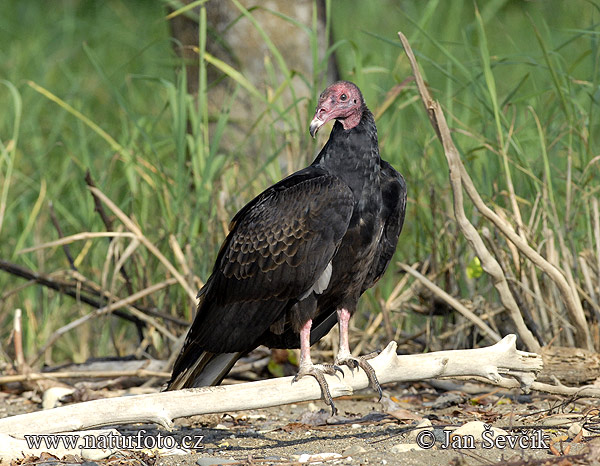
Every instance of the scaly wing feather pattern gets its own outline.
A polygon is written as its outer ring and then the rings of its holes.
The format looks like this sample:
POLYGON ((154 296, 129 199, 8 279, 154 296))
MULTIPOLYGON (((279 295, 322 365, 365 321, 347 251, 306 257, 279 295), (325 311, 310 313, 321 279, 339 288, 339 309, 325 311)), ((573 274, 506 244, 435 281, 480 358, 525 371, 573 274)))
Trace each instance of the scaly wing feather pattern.
MULTIPOLYGON (((381 214, 384 221, 383 231, 372 263, 361 289, 361 294, 376 283, 379 278, 383 275, 393 256, 404 222, 407 194, 406 185, 403 177, 388 162, 381 160, 381 169, 380 174, 383 203, 381 214)), ((329 332, 337 322, 336 308, 328 307, 320 310, 319 314, 313 319, 313 326, 311 332, 311 345, 318 341, 329 332)), ((267 346, 285 348, 299 347, 299 336, 289 325, 283 334, 277 335, 271 334, 264 342, 267 346)))
POLYGON ((352 192, 345 183, 317 167, 309 167, 285 179, 263 192, 241 210, 232 221, 232 229, 221 248, 211 276, 199 294, 201 302, 173 374, 183 372, 192 365, 202 351, 217 353, 243 352, 254 348, 271 325, 284 316, 287 310, 312 288, 328 266, 347 228, 352 212, 354 200, 352 192))

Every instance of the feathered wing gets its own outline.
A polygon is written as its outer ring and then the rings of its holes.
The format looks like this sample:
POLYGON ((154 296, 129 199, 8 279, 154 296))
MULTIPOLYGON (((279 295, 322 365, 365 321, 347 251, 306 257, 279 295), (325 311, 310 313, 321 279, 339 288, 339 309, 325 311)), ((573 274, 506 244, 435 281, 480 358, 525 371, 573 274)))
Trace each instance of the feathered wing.
POLYGON ((378 245, 376 253, 368 274, 363 284, 361 294, 375 284, 385 272, 394 254, 403 225, 405 216, 407 195, 406 183, 402 175, 393 168, 388 162, 381 160, 381 169, 380 173, 381 187, 383 199, 383 207, 381 215, 384 220, 384 227, 381 238, 378 245))
MULTIPOLYGON (((385 272, 394 254, 403 225, 405 216, 407 194, 406 185, 404 179, 388 162, 381 160, 380 179, 383 203, 381 213, 384 224, 382 234, 373 260, 369 267, 369 271, 361 288, 361 294, 373 286, 385 272)), ((323 338, 337 322, 336 308, 319 309, 319 313, 313 320, 313 325, 311 331, 311 345, 323 338)), ((270 334, 264 343, 271 347, 290 348, 299 347, 299 336, 289 325, 284 334, 276 335, 270 334)))
POLYGON ((272 326, 283 325, 291 307, 311 302, 312 291, 321 292, 326 284, 328 267, 346 230, 352 213, 354 200, 351 190, 337 178, 317 167, 311 166, 292 175, 263 192, 241 210, 233 219, 230 232, 219 253, 211 276, 201 291, 198 312, 174 367, 169 389, 197 386, 196 379, 212 364, 212 370, 221 379, 209 378, 211 383, 218 383, 241 354, 255 348, 272 326))

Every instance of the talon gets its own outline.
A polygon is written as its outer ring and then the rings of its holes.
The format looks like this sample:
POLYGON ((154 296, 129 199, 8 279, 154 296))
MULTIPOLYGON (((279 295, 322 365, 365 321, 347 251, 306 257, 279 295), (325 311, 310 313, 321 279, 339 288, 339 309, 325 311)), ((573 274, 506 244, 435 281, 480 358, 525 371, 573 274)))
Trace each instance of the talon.
POLYGON ((317 365, 313 365, 301 367, 292 381, 292 383, 296 382, 306 375, 314 377, 318 383, 321 390, 321 395, 324 402, 331 407, 332 415, 336 415, 338 411, 334 403, 327 383, 324 377, 324 374, 335 375, 337 371, 341 372, 344 376, 342 369, 336 365, 329 364, 317 365))
POLYGON ((361 356, 364 360, 367 360, 372 359, 378 356, 381 352, 379 349, 368 354, 361 356))
POLYGON ((321 368, 322 372, 329 375, 335 376, 336 372, 340 372, 344 378, 344 373, 342 369, 338 366, 334 364, 320 364, 315 367, 317 367, 321 368))
POLYGON ((359 367, 364 371, 368 379, 370 387, 378 393, 379 397, 378 401, 380 401, 383 394, 374 369, 366 360, 374 357, 379 353, 375 352, 365 356, 354 357, 350 355, 340 358, 338 354, 334 364, 346 365, 353 370, 359 367))

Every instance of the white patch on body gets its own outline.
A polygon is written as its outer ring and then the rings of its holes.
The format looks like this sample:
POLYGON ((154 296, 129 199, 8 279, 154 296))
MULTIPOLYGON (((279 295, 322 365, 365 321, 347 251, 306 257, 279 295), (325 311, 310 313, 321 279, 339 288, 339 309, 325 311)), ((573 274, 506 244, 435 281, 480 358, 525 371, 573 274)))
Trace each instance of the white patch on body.
POLYGON ((315 282, 310 289, 307 290, 300 298, 300 300, 304 299, 310 295, 313 291, 317 294, 323 293, 327 288, 329 284, 331 278, 332 272, 332 265, 330 261, 320 276, 315 282))

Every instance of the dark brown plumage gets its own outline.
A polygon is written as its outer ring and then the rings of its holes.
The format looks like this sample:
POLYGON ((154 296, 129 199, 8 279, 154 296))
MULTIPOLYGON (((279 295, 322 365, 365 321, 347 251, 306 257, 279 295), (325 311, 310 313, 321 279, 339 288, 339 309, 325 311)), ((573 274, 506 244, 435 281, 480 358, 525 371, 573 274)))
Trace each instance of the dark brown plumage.
POLYGON ((333 84, 322 93, 309 131, 313 136, 323 124, 332 119, 336 120, 328 141, 312 164, 270 187, 247 204, 233 219, 229 233, 220 250, 211 276, 200 292, 198 312, 174 367, 168 389, 218 384, 240 356, 262 344, 280 348, 301 347, 300 367, 296 379, 309 374, 320 383, 325 401, 335 410, 323 373, 334 374, 340 364, 364 368, 372 386, 381 392, 374 371, 364 358, 351 356, 348 343, 348 320, 355 310, 360 295, 382 276, 393 255, 404 220, 406 189, 402 176, 388 163, 380 159, 375 122, 358 88, 352 83, 342 81, 333 84), (313 365, 310 358, 310 346, 328 333, 337 320, 340 324, 340 350, 333 364, 313 365))

